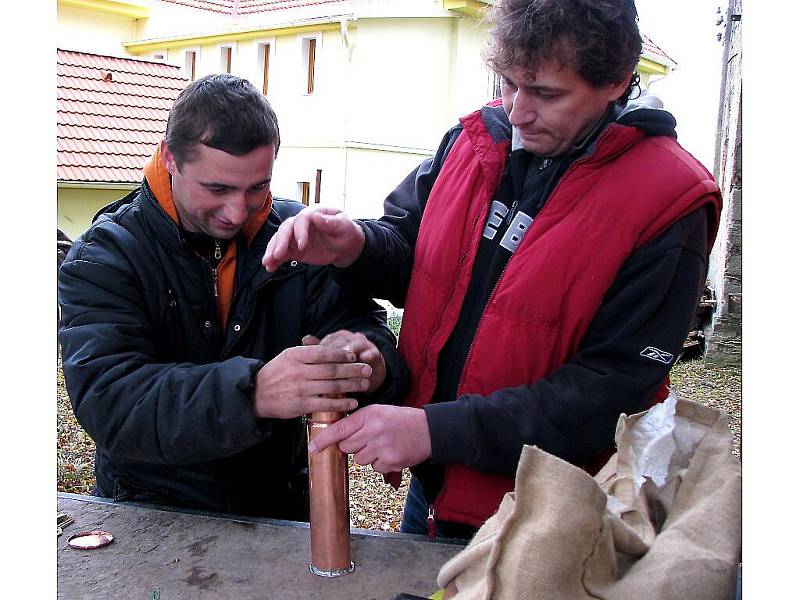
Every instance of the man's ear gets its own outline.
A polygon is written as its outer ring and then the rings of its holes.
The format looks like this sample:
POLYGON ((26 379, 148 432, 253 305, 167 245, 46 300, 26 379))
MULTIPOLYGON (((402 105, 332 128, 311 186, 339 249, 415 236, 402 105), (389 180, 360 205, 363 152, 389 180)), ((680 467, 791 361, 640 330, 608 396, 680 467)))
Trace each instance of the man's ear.
POLYGON ((173 154, 168 147, 164 139, 160 143, 160 152, 159 152, 162 163, 165 169, 173 176, 177 173, 179 173, 175 159, 173 154))
POLYGON ((621 97, 628 87, 631 80, 631 76, 627 76, 618 82, 613 84, 610 84, 608 88, 608 102, 615 102, 621 97))

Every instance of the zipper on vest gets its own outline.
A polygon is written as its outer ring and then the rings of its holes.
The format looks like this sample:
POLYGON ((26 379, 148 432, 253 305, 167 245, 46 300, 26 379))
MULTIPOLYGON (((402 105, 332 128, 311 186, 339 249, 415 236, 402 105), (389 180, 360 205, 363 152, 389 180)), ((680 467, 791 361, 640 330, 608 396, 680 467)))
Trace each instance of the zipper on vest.
POLYGON ((429 539, 434 540, 436 536, 435 529, 435 509, 433 505, 430 504, 427 519, 427 523, 428 535, 429 539))
MULTIPOLYGON (((459 256, 455 278, 454 279, 446 300, 442 305, 438 315, 437 320, 428 337, 422 349, 422 359, 420 363, 420 373, 424 372, 429 361, 429 351, 435 332, 440 328, 444 313, 452 298, 456 289, 459 275, 462 269, 464 261, 467 255, 466 251, 459 256)), ((473 232, 477 229, 477 225, 483 215, 485 217, 485 213, 482 209, 472 222, 472 228, 473 232)), ((414 385, 415 396, 419 396, 420 385, 418 380, 414 385)), ((435 388, 436 375, 434 381, 434 390, 435 388)))
POLYGON ((481 325, 485 317, 486 311, 490 304, 506 270, 514 255, 512 255, 506 263, 500 275, 496 281, 488 298, 483 311, 477 325, 467 354, 464 361, 456 392, 456 400, 461 395, 463 384, 463 375, 469 363, 481 325))

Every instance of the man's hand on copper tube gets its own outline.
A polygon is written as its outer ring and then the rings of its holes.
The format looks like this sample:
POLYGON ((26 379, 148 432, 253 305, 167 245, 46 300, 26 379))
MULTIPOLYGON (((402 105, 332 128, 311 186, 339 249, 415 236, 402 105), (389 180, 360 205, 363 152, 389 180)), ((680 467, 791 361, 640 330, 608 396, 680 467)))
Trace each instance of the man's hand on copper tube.
POLYGON ((312 335, 305 336, 302 341, 304 346, 317 345, 331 347, 353 352, 359 362, 368 364, 373 369, 369 379, 370 383, 365 392, 370 393, 378 389, 383 383, 386 377, 386 366, 382 355, 377 346, 362 333, 345 330, 340 330, 327 335, 321 340, 312 335))
POLYGON ((289 347, 262 367, 257 374, 253 403, 253 412, 257 418, 271 418, 288 419, 318 411, 351 411, 357 409, 358 401, 348 395, 370 389, 373 368, 364 362, 359 362, 355 351, 322 345, 289 347))
POLYGON ((365 407, 327 427, 323 432, 319 433, 309 445, 309 452, 313 454, 323 450, 332 444, 337 444, 342 452, 352 453, 355 462, 362 465, 371 464, 374 470, 381 473, 395 472, 417 464, 431 457, 431 444, 426 415, 422 409, 377 404, 365 407))

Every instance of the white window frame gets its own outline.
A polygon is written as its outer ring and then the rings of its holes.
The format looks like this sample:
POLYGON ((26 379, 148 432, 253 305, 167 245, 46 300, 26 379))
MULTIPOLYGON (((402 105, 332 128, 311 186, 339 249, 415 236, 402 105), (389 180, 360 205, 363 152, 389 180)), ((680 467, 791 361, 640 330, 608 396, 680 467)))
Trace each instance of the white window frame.
POLYGON ((219 59, 219 73, 223 73, 230 72, 232 75, 234 72, 234 64, 235 62, 237 43, 228 43, 226 44, 221 44, 217 46, 219 59), (224 62, 225 58, 224 50, 230 49, 230 60, 229 71, 226 71, 224 62))
POLYGON ((264 53, 262 49, 266 46, 269 46, 270 51, 269 56, 269 70, 267 74, 267 87, 269 91, 269 85, 270 73, 273 68, 276 49, 276 38, 273 37, 255 40, 256 44, 258 71, 259 75, 255 80, 260 83, 259 89, 263 92, 264 86, 264 53))
POLYGON ((313 95, 318 92, 319 88, 318 66, 320 62, 319 59, 322 46, 322 31, 299 34, 297 37, 300 49, 300 56, 302 89, 302 95, 309 96, 313 95), (309 40, 315 40, 315 53, 314 68, 313 91, 308 93, 309 41, 309 40))
POLYGON ((488 70, 488 96, 489 100, 492 100, 503 97, 502 96, 501 76, 493 71, 490 67, 488 70), (495 96, 495 91, 497 91, 497 96, 495 96))
POLYGON ((297 181, 296 188, 296 201, 301 203, 306 206, 310 206, 313 202, 311 193, 312 185, 310 181, 297 181), (305 202, 303 200, 304 191, 308 194, 305 202))
POLYGON ((188 80, 193 81, 199 78, 198 70, 200 57, 200 46, 183 49, 183 70, 188 80), (188 62, 189 53, 194 53, 194 64, 195 70, 194 77, 192 80, 190 66, 188 62))

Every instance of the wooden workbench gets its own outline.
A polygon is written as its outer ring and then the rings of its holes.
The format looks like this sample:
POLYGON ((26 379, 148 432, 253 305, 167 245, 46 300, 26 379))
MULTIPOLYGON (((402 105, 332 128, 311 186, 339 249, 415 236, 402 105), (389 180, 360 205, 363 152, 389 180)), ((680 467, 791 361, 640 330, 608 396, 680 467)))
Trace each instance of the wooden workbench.
POLYGON ((308 569, 310 550, 308 524, 247 517, 234 518, 212 514, 156 508, 131 503, 116 503, 95 497, 58 493, 58 510, 69 513, 75 520, 57 539, 58 597, 71 600, 105 598, 160 600, 223 598, 230 600, 265 599, 394 599, 402 592, 426 597, 437 589, 436 578, 439 568, 462 548, 460 544, 429 541, 423 536, 355 529, 351 532, 354 572, 331 580, 311 574, 308 569), (68 537, 81 530, 100 529, 111 532, 115 539, 109 546, 91 550, 76 550, 68 546, 68 537))

